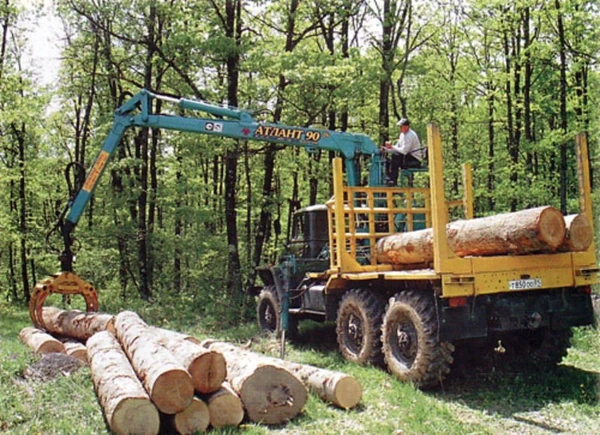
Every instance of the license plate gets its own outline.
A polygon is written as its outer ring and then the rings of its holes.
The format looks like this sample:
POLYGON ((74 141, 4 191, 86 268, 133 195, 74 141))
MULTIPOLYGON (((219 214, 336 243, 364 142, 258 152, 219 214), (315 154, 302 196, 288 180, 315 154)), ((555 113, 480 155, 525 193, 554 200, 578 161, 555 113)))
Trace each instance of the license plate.
POLYGON ((509 290, 524 290, 542 288, 542 280, 539 278, 534 278, 532 279, 525 279, 513 280, 509 281, 509 290))

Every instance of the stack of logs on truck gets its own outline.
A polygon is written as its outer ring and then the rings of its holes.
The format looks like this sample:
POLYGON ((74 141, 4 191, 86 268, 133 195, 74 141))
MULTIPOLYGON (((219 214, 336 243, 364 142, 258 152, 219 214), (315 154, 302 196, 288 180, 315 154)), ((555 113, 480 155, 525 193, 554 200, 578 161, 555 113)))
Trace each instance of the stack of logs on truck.
POLYGON ((297 330, 298 322, 306 319, 336 322, 337 345, 345 359, 361 364, 371 363, 384 366, 399 379, 424 387, 438 386, 449 372, 458 355, 486 355, 482 363, 506 362, 512 366, 539 365, 554 366, 566 355, 573 327, 594 324, 590 287, 600 281, 593 237, 591 189, 585 135, 576 138, 579 182, 579 209, 570 211, 567 216, 549 205, 474 219, 471 174, 469 168, 463 171, 463 199, 459 202, 447 199, 440 128, 431 124, 428 129, 428 168, 404 170, 399 180, 413 180, 396 186, 354 186, 344 183, 342 159, 333 159, 333 196, 324 207, 312 206, 296 212, 288 250, 278 265, 258 268, 263 286, 250 289, 258 298, 257 314, 260 328, 276 330, 277 314, 289 299, 289 337, 297 330))
POLYGON ((199 341, 193 337, 170 330, 149 326, 134 312, 126 311, 114 316, 108 314, 64 311, 54 307, 43 307, 43 328, 27 327, 21 331, 20 338, 37 353, 44 354, 52 352, 67 353, 89 364, 94 386, 110 429, 118 434, 141 433, 192 433, 205 430, 209 427, 238 426, 246 416, 249 421, 264 424, 283 424, 301 412, 307 399, 307 390, 311 390, 323 400, 345 409, 353 408, 361 401, 362 387, 355 378, 341 373, 261 355, 228 343, 211 340, 199 341))

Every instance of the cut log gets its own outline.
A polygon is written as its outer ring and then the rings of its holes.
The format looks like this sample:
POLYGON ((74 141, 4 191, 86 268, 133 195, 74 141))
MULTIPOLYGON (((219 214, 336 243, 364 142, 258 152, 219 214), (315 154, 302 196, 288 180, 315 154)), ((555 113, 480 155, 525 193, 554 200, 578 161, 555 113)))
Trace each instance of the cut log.
POLYGON ((34 327, 24 327, 19 334, 19 338, 36 353, 44 354, 49 353, 65 353, 64 345, 58 340, 46 332, 34 327))
POLYGON ((293 418, 301 411, 307 400, 307 389, 297 377, 280 365, 260 355, 248 352, 227 344, 211 341, 207 341, 202 343, 207 348, 217 350, 223 354, 227 363, 227 379, 240 398, 250 421, 268 424, 281 424, 293 418))
POLYGON ((220 389, 208 395, 202 397, 207 402, 210 418, 210 424, 215 428, 220 428, 230 426, 238 426, 242 421, 244 417, 244 411, 242 403, 239 397, 228 382, 224 382, 220 389))
POLYGON ((190 375, 168 350, 159 344, 154 335, 150 332, 147 324, 134 312, 125 311, 116 316, 115 326, 116 334, 131 362, 133 367, 153 402, 161 412, 168 414, 175 414, 185 409, 191 403, 194 389, 190 375))
POLYGON ((97 332, 106 330, 110 332, 114 332, 114 315, 92 312, 84 312, 77 310, 71 310, 67 311, 54 307, 49 306, 42 309, 42 317, 45 327, 49 332, 82 341, 86 341, 90 337, 97 332))
POLYGON ((188 407, 179 413, 172 415, 163 414, 161 433, 192 434, 198 432, 205 432, 210 422, 209 412, 208 407, 204 401, 196 397, 194 397, 188 407))
POLYGON ((362 394, 362 388, 359 382, 354 378, 344 373, 328 370, 305 364, 302 364, 258 354, 247 350, 238 348, 230 344, 221 342, 211 342, 209 345, 223 351, 228 348, 231 353, 235 348, 238 353, 247 355, 248 358, 263 358, 274 363, 282 366, 298 377, 308 389, 318 396, 322 400, 335 405, 341 408, 348 409, 355 407, 360 401, 362 394))
POLYGON ((113 432, 120 434, 155 434, 159 433, 160 425, 159 413, 147 394, 119 343, 112 333, 105 330, 96 334, 87 341, 87 345, 92 379, 108 424, 113 432))
POLYGON ((225 359, 222 354, 214 350, 210 350, 203 347, 197 342, 190 340, 189 336, 165 329, 157 328, 149 328, 155 335, 159 343, 169 350, 175 357, 178 362, 188 371, 191 376, 195 390, 199 393, 210 393, 219 389, 226 378, 227 369, 225 359))
POLYGON ((565 216, 566 233, 564 241, 559 248, 560 251, 571 251, 578 252, 585 251, 589 248, 593 241, 593 230, 589 220, 585 214, 574 214, 565 216))
POLYGON ((395 234, 385 237, 379 240, 376 245, 377 262, 385 264, 413 264, 428 263, 432 261, 434 256, 433 247, 433 229, 427 229, 395 234))
MULTIPOLYGON (((447 225, 448 246, 459 256, 467 256, 516 255, 555 251, 563 243, 566 231, 564 218, 558 209, 548 206, 474 219, 454 221, 447 225)), ((433 230, 430 228, 425 230, 394 234, 380 239, 376 245, 376 254, 378 262, 386 264, 404 264, 425 263, 433 261, 433 230)))
POLYGON ((63 342, 66 354, 78 359, 86 364, 88 363, 87 350, 86 346, 80 342, 72 339, 68 339, 63 342))

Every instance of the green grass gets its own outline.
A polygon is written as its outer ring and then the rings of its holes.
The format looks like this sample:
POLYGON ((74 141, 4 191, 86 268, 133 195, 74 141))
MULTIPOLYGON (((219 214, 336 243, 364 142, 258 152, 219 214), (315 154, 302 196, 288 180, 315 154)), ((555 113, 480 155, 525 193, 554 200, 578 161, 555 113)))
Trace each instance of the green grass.
MULTIPOLYGON (((600 433, 600 334, 596 328, 577 328, 569 355, 555 371, 543 373, 500 373, 451 376, 439 390, 423 392, 397 381, 380 369, 349 364, 341 358, 336 349, 334 328, 330 325, 302 324, 299 341, 287 346, 288 359, 345 372, 358 378, 364 389, 362 402, 356 409, 345 411, 328 405, 311 395, 301 415, 284 426, 269 427, 247 423, 238 428, 212 432, 222 434, 246 433, 251 434, 293 433, 340 434, 546 434, 564 432, 579 434, 600 433)), ((0 432, 19 434, 98 434, 109 433, 94 391, 88 369, 84 368, 70 376, 60 376, 48 382, 25 380, 23 371, 39 359, 17 339, 20 329, 31 324, 27 310, 0 304, 0 432)), ((211 336, 232 341, 247 341, 258 332, 253 324, 221 330, 214 319, 197 316, 198 323, 179 322, 170 315, 168 319, 155 307, 138 306, 135 311, 141 312, 149 323, 194 334, 199 337, 211 336)), ((254 349, 277 355, 278 343, 273 340, 253 340, 254 349)))

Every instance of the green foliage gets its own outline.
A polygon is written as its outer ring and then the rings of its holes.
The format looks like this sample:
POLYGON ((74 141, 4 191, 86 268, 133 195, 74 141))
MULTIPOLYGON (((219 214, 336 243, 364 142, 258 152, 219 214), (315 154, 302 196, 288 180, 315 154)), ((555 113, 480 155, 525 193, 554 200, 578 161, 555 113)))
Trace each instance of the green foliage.
MULTIPOLYGON (((225 3, 194 0, 170 3, 145 0, 127 0, 115 8, 105 2, 57 1, 57 11, 69 32, 62 48, 63 65, 54 92, 40 87, 20 61, 26 34, 18 19, 23 12, 10 5, 1 5, 12 32, 0 68, 0 296, 20 299, 24 292, 23 271, 30 284, 57 270, 56 252, 49 250, 45 238, 70 196, 62 172, 69 162, 78 161, 89 169, 112 124, 111 114, 125 94, 149 85, 154 91, 227 103, 227 56, 239 55, 238 101, 260 120, 271 121, 277 109, 283 124, 340 128, 347 113, 348 129, 378 138, 384 132, 379 116, 380 80, 390 75, 389 125, 404 108, 424 143, 427 123, 436 122, 442 128, 448 198, 460 197, 461 164, 469 161, 473 167, 476 216, 545 204, 560 206, 560 148, 566 146, 568 212, 578 211, 573 134, 581 130, 589 132, 592 162, 598 176, 598 76, 596 68, 598 13, 596 1, 560 1, 566 41, 567 129, 562 131, 557 93, 560 86, 558 16, 554 2, 521 1, 514 3, 473 1, 432 5, 412 2, 405 27, 399 26, 399 45, 393 55, 395 63, 383 71, 380 44, 382 11, 374 3, 302 1, 291 17, 291 2, 242 2, 240 44, 233 44, 224 27, 225 3), (18 123, 25 128, 24 169, 21 173, 14 128, 18 123), (348 17, 348 47, 344 47, 342 22, 348 17), (21 178, 26 182, 23 201, 19 199, 21 178), (531 68, 532 83, 526 82, 525 65, 531 68), (290 18, 295 18, 293 34, 288 35, 290 18), (525 126, 527 107, 530 125, 525 126)), ((191 313, 206 304, 224 306, 222 318, 233 312, 228 302, 224 176, 225 154, 239 149, 236 189, 237 232, 243 282, 251 274, 261 211, 270 213, 261 262, 274 262, 285 243, 292 195, 304 206, 331 198, 329 153, 311 155, 288 147, 276 152, 272 192, 263 192, 265 172, 265 143, 238 144, 218 137, 158 131, 154 159, 141 155, 136 131, 125 135, 75 233, 81 246, 75 270, 100 289, 104 305, 112 309, 137 303, 141 279, 140 254, 141 227, 146 227, 148 264, 153 300, 163 303, 185 299, 191 313), (142 171, 155 172, 156 179, 142 182, 142 171), (148 194, 148 204, 139 203, 141 193, 148 194)), ((54 250, 62 250, 60 234, 55 233, 48 239, 54 250)))

